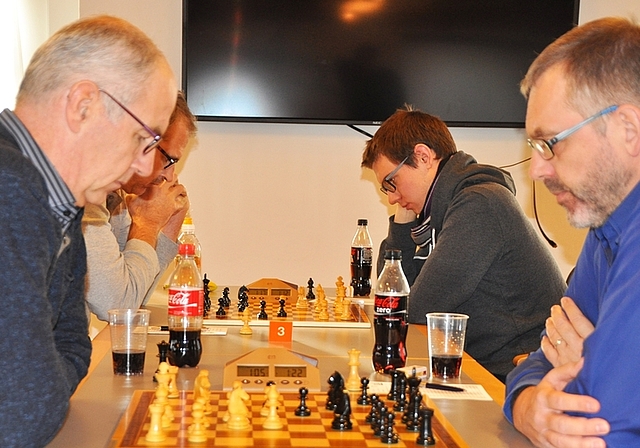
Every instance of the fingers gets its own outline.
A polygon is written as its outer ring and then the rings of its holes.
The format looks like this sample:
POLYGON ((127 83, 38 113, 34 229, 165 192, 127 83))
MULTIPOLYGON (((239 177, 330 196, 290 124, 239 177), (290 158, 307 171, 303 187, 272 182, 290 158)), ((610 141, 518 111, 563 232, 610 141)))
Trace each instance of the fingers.
POLYGON ((584 315, 575 303, 570 297, 562 297, 561 302, 562 308, 578 335, 583 339, 589 336, 594 330, 594 326, 584 315))

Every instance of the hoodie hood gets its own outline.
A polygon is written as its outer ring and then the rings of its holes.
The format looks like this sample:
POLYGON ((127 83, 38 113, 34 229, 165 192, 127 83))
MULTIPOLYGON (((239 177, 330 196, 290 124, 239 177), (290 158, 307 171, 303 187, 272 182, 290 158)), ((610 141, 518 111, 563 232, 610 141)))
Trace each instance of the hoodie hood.
POLYGON ((448 206, 454 197, 466 188, 480 184, 493 183, 502 186, 508 190, 515 196, 516 192, 515 183, 509 173, 495 166, 480 164, 471 156, 459 150, 450 157, 441 171, 434 186, 431 214, 432 224, 438 232, 441 228, 448 206))

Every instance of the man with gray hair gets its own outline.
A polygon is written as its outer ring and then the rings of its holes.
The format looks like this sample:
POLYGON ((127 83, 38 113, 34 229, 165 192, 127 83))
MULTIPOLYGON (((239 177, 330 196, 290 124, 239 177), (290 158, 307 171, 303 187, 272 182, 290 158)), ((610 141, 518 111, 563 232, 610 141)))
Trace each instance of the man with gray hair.
POLYGON ((147 177, 152 171, 155 149, 167 127, 176 102, 177 85, 166 58, 146 35, 126 21, 109 16, 99 16, 73 22, 56 33, 35 52, 20 87, 14 111, 6 110, 0 113, 0 226, 0 245, 3 249, 4 263, 0 278, 3 289, 3 312, 0 318, 0 370, 6 375, 0 395, 0 446, 44 446, 54 437, 65 419, 71 395, 87 372, 91 351, 84 297, 86 253, 81 227, 83 208, 87 203, 103 203, 107 195, 128 181, 134 173, 147 177))
POLYGON ((604 17, 575 28, 552 43, 535 59, 522 83, 522 90, 527 99, 526 129, 532 151, 530 174, 533 179, 542 181, 565 209, 571 225, 590 229, 560 307, 554 307, 539 348, 508 375, 504 415, 537 446, 568 447, 640 446, 640 396, 637 392, 640 363, 637 346, 640 339, 640 139, 640 26, 625 19, 604 17))
POLYGON ((108 310, 116 308, 138 308, 149 300, 160 277, 177 253, 178 247, 177 240, 183 220, 189 208, 189 203, 185 187, 179 183, 175 171, 176 166, 190 140, 196 133, 196 121, 188 106, 184 95, 180 91, 169 126, 157 148, 152 175, 143 177, 136 174, 116 192, 110 193, 105 204, 87 206, 83 219, 83 232, 87 248, 87 261, 88 265, 86 299, 90 310, 101 320, 108 320, 108 310))

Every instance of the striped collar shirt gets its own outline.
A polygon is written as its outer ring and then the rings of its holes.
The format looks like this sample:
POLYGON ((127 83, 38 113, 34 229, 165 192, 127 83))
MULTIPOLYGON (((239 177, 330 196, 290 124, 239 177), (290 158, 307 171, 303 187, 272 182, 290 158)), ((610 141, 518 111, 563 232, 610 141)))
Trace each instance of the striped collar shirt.
POLYGON ((30 160, 43 177, 48 193, 48 200, 51 208, 54 215, 63 227, 63 232, 66 232, 71 222, 77 215, 81 209, 75 205, 75 199, 71 191, 62 179, 57 171, 35 141, 27 129, 17 116, 10 109, 6 109, 0 113, 0 124, 4 126, 15 139, 20 150, 26 158, 30 160))

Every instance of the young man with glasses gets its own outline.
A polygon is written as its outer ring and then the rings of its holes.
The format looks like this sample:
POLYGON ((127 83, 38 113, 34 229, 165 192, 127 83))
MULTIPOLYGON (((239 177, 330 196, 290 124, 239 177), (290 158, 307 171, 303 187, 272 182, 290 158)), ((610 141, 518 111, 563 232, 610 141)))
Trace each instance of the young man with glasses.
POLYGON ((87 206, 83 220, 83 231, 88 252, 87 261, 88 266, 86 299, 90 310, 101 320, 108 320, 108 310, 115 308, 138 308, 150 298, 160 277, 177 253, 177 240, 183 220, 189 208, 186 188, 178 182, 175 168, 190 140, 196 134, 196 122, 181 91, 168 127, 156 149, 154 169, 150 176, 134 176, 118 190, 110 194, 104 204, 87 206))
POLYGON ((70 397, 88 370, 91 352, 84 294, 86 266, 86 250, 81 228, 83 209, 87 204, 103 203, 108 193, 126 183, 134 173, 144 177, 151 173, 156 146, 167 127, 176 101, 177 85, 166 58, 146 35, 125 20, 106 16, 97 16, 73 22, 50 37, 33 55, 20 86, 14 110, 0 112, 0 241, 4 262, 0 271, 3 311, 0 317, 0 370, 5 374, 0 396, 0 446, 46 446, 65 421, 70 397))
POLYGON ((527 100, 526 128, 533 149, 530 172, 532 178, 543 182, 565 210, 571 225, 590 229, 561 305, 553 308, 539 349, 522 362, 508 377, 504 409, 506 417, 537 446, 566 447, 640 446, 640 397, 638 393, 640 322, 640 60, 640 25, 621 18, 604 18, 576 27, 547 47, 534 61, 520 87, 527 100))
MULTIPOLYGON (((411 286, 408 312, 410 322, 424 324, 427 312, 458 312, 470 315, 467 330, 466 351, 502 382, 513 367, 513 357, 536 349, 550 307, 559 301, 566 286, 555 262, 516 200, 514 183, 509 173, 492 166, 478 164, 474 158, 456 149, 454 140, 445 124, 438 118, 416 110, 407 109, 398 111, 383 123, 365 148, 362 165, 373 170, 390 204, 397 205, 396 212, 389 220, 389 234, 380 247, 380 253, 389 248, 402 249, 402 266, 411 286)), ((378 270, 382 268, 383 259, 378 259, 378 270)))

